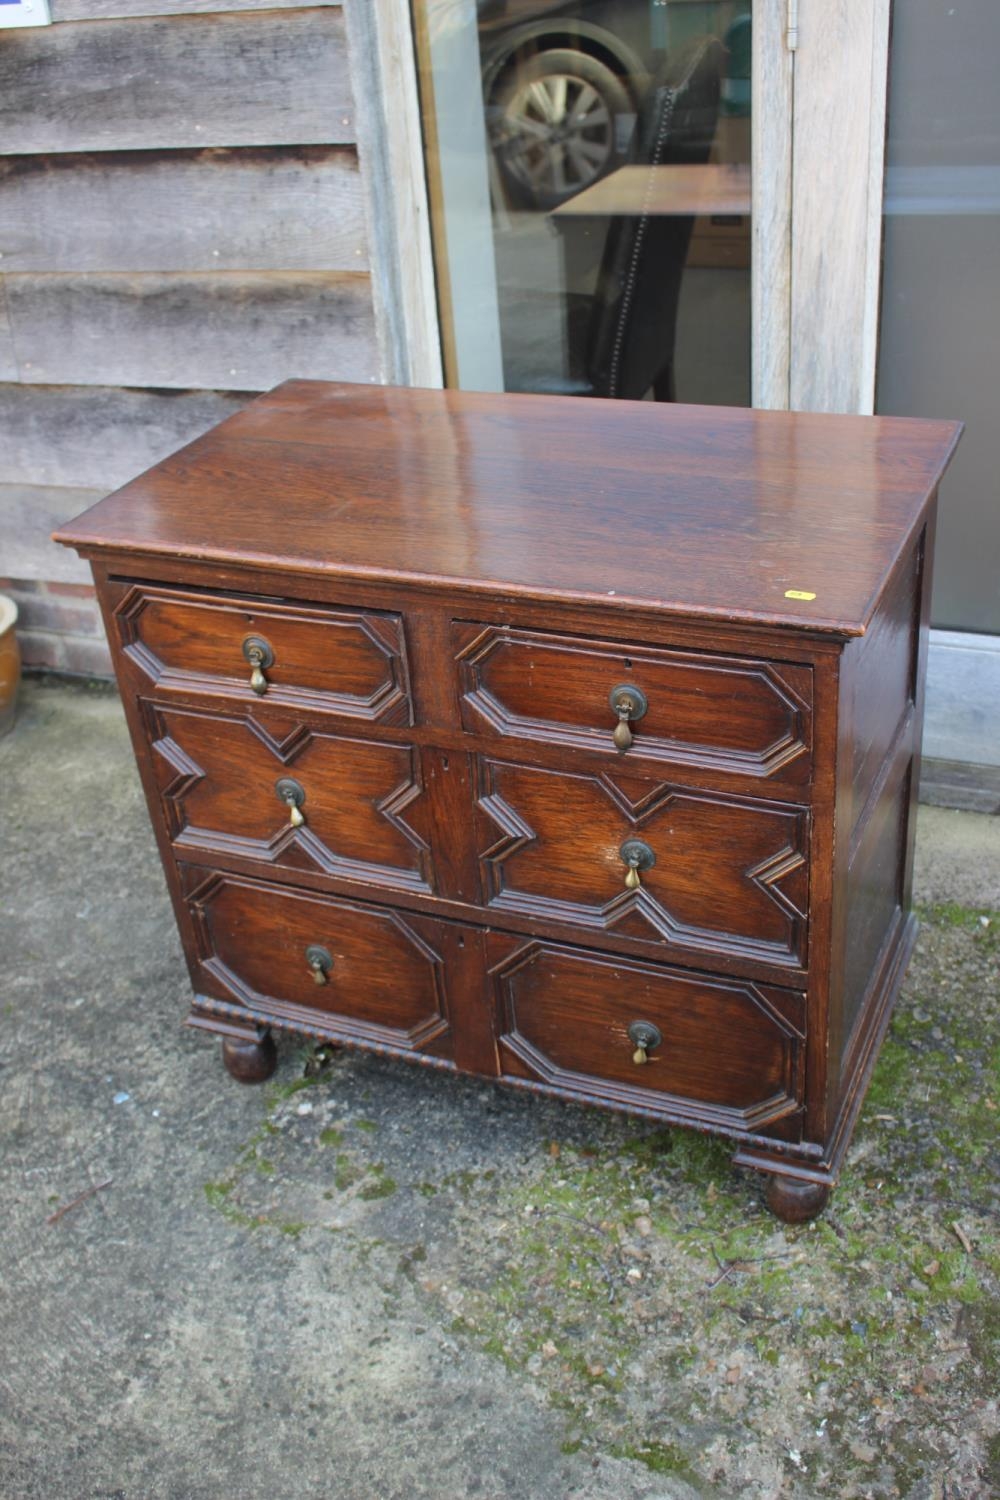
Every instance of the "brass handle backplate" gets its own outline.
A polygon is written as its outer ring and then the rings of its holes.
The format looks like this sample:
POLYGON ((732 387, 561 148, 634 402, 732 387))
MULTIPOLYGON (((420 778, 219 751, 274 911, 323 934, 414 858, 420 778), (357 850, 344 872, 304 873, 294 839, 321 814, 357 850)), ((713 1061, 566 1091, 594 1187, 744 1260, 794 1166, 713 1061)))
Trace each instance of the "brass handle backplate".
POLYGON ((304 825, 306 820, 301 808, 305 800, 305 791, 301 784, 292 778, 279 778, 275 785, 275 790, 278 797, 289 809, 289 821, 292 827, 298 828, 304 825))
POLYGON ((616 749, 621 753, 625 753, 633 743, 631 724, 642 718, 648 710, 648 700, 640 688, 629 684, 620 684, 612 689, 609 695, 609 705, 618 718, 618 722, 613 732, 613 739, 616 749))
POLYGON ((652 868, 656 862, 655 853, 649 845, 639 839, 629 839, 624 842, 619 851, 620 858, 626 866, 625 885, 628 890, 637 890, 641 886, 640 871, 652 868))
POLYGON ((245 638, 242 644, 243 655, 251 667, 250 687, 258 695, 264 695, 269 684, 264 672, 274 664, 274 653, 270 644, 262 637, 252 635, 245 638))
POLYGON ((637 1065, 644 1065, 648 1060, 648 1054, 652 1049, 661 1045, 662 1041, 662 1034, 654 1024, 643 1021, 633 1021, 628 1028, 628 1036, 634 1047, 633 1062, 637 1065))
POLYGON ((305 951, 305 957, 314 981, 318 985, 324 985, 328 983, 329 973, 333 965, 333 960, 329 951, 323 946, 314 944, 307 947, 305 951))

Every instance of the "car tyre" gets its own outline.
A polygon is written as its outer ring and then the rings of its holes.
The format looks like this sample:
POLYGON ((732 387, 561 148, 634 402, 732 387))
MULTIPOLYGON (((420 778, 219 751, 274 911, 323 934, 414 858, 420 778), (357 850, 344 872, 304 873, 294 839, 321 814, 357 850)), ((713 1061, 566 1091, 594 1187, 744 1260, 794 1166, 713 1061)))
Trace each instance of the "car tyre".
POLYGON ((634 115, 635 105, 622 79, 600 59, 571 48, 551 48, 515 60, 498 81, 490 101, 492 145, 512 204, 547 211, 575 196, 621 162, 617 117, 634 115))

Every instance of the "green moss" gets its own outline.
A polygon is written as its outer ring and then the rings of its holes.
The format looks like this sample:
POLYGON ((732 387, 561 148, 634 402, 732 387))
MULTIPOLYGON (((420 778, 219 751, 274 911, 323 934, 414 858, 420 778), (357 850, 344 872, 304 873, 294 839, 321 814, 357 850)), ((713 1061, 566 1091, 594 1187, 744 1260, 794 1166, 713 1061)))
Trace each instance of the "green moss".
POLYGON ((366 1118, 362 1118, 353 1122, 356 1129, 366 1132, 375 1132, 378 1128, 376 1122, 366 1118))
POLYGON ((397 1185, 394 1179, 386 1175, 379 1175, 376 1180, 365 1184, 359 1191, 358 1197, 365 1201, 370 1201, 389 1197, 397 1191, 397 1185))
POLYGON ((277 1226, 281 1234, 294 1238, 297 1238, 308 1226, 305 1222, 290 1221, 281 1223, 277 1226))
POLYGON ((983 1477, 990 1488, 1000 1492, 1000 1434, 996 1434, 987 1444, 986 1457, 983 1473, 983 1477))
POLYGON ((286 1101, 298 1093, 308 1088, 315 1087, 320 1080, 315 1076, 303 1076, 287 1082, 267 1084, 265 1098, 269 1111, 273 1109, 276 1105, 286 1101))
POLYGON ((640 1462, 652 1472, 673 1474, 679 1476, 693 1476, 693 1470, 685 1455, 675 1444, 652 1442, 639 1445, 620 1444, 610 1450, 614 1456, 640 1462))
POLYGON ((202 1184, 209 1206, 215 1209, 230 1223, 243 1228, 253 1227, 256 1221, 233 1203, 230 1199, 236 1184, 234 1180, 221 1180, 202 1184))
POLYGON ((364 1169, 360 1166, 346 1153, 341 1153, 336 1156, 334 1178, 335 1186, 341 1191, 345 1191, 365 1176, 364 1169))
POLYGON ((203 1184, 205 1195, 210 1205, 214 1207, 221 1207, 232 1192, 235 1184, 232 1180, 212 1182, 210 1181, 203 1184))
POLYGON ((987 1377, 987 1383, 993 1387, 1000 1378, 1000 1299, 981 1299, 964 1314, 968 1340, 973 1354, 987 1377))
POLYGON ((326 1147, 334 1147, 341 1144, 343 1137, 343 1130, 337 1127, 327 1127, 321 1131, 318 1138, 321 1146, 326 1147))
POLYGON ((949 927, 975 931, 989 931, 999 914, 987 907, 968 907, 952 902, 920 904, 916 907, 917 913, 921 920, 940 927, 949 927))

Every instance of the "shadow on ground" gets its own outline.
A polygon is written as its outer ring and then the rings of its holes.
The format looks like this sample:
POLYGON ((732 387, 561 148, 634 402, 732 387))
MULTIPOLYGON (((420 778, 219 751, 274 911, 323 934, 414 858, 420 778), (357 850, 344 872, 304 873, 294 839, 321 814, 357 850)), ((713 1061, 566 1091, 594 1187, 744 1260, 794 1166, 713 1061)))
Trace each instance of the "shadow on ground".
POLYGON ((222 1073, 214 1044, 181 1028, 187 980, 116 697, 105 690, 29 683, 17 732, 0 745, 3 984, 0 1089, 5 1219, 0 1268, 0 1493, 9 1498, 332 1500, 523 1500, 852 1496, 974 1500, 1000 1492, 1000 1189, 997 1122, 1000 1117, 1000 819, 923 809, 918 884, 924 919, 919 946, 838 1192, 817 1225, 786 1229, 765 1213, 756 1179, 734 1173, 722 1144, 387 1061, 284 1044, 277 1078, 262 1090, 241 1089, 222 1073))

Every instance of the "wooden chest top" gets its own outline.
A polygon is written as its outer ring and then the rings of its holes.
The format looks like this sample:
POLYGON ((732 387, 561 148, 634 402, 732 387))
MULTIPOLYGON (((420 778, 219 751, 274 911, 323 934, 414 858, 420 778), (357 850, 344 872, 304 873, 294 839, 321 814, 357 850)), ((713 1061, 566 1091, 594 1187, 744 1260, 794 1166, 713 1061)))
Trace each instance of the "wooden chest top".
POLYGON ((819 415, 644 403, 607 402, 289 381, 110 496, 55 536, 85 554, 162 555, 285 573, 441 586, 459 594, 586 602, 609 611, 635 608, 852 636, 864 633, 890 570, 915 533, 962 430, 959 422, 819 415))

